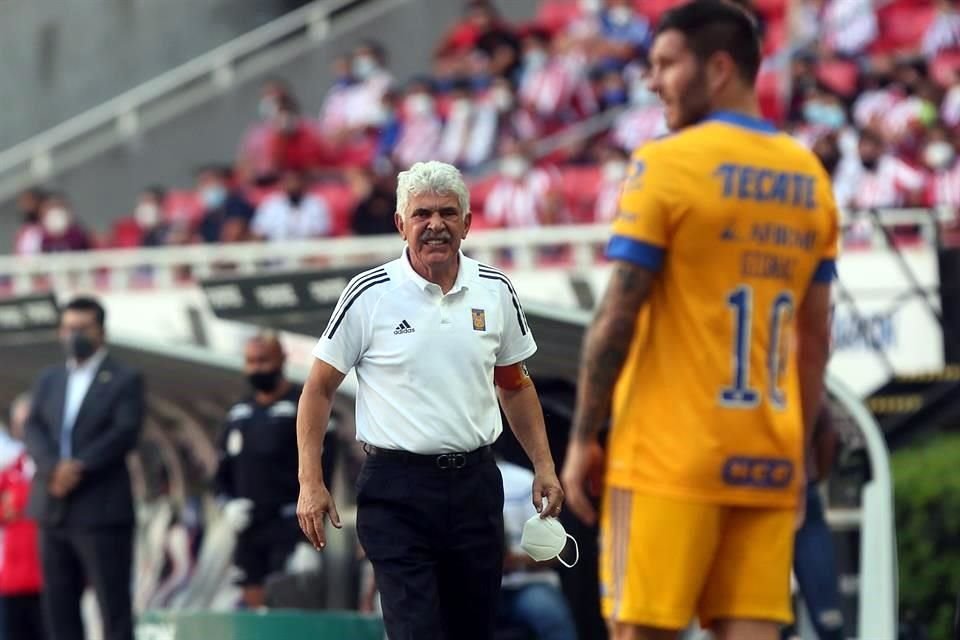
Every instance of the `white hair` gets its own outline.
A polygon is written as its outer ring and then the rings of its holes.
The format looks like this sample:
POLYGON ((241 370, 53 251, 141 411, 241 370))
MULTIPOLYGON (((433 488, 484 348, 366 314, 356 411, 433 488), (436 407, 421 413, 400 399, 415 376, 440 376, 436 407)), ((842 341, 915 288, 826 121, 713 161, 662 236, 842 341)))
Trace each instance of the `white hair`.
POLYGON ((456 195, 462 218, 470 212, 469 193, 460 171, 453 165, 438 161, 416 162, 409 169, 398 174, 397 198, 397 211, 401 216, 406 217, 410 197, 423 194, 456 195))

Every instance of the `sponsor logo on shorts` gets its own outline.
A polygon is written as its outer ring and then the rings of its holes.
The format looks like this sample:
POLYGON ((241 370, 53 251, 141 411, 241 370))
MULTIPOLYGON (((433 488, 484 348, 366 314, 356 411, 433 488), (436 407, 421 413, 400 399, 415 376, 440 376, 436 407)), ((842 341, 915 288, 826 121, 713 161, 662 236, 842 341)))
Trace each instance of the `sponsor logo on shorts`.
POLYGON ((726 460, 723 469, 723 479, 726 484, 734 486, 774 489, 788 487, 793 477, 794 467, 792 461, 786 459, 770 458, 757 458, 742 456, 734 456, 726 460))

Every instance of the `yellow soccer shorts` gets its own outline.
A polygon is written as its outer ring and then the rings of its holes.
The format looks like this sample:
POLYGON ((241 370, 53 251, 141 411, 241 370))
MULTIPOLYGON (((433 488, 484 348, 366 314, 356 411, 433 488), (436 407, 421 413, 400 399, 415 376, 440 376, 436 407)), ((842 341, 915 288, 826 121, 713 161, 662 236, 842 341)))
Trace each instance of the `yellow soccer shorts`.
POLYGON ((709 628, 714 620, 731 618, 765 620, 789 623, 792 619, 790 596, 790 574, 792 565, 795 516, 794 509, 751 508, 687 501, 608 486, 602 505, 600 552, 601 601, 603 614, 608 621, 666 629, 683 629, 698 615, 702 627, 709 628))

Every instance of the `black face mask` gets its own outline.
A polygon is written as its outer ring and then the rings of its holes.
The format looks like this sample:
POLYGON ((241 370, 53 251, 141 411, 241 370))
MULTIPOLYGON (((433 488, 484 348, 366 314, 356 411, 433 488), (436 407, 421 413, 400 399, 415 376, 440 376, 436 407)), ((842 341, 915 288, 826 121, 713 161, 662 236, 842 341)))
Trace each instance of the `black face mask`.
POLYGON ((256 391, 267 393, 273 392, 279 384, 282 375, 280 368, 275 370, 259 371, 248 374, 247 379, 252 388, 256 391))
POLYGON ((23 218, 25 224, 35 224, 39 223, 40 219, 40 214, 38 209, 31 210, 23 211, 23 218))
POLYGON ((63 346, 68 357, 80 362, 84 361, 94 354, 98 347, 95 341, 82 332, 72 332, 63 342, 63 346))
POLYGON ((865 159, 861 157, 861 162, 864 168, 870 171, 874 171, 878 167, 879 159, 865 159))
POLYGON ((299 207, 299 206, 303 199, 304 195, 302 191, 288 191, 287 195, 290 202, 294 207, 299 207))

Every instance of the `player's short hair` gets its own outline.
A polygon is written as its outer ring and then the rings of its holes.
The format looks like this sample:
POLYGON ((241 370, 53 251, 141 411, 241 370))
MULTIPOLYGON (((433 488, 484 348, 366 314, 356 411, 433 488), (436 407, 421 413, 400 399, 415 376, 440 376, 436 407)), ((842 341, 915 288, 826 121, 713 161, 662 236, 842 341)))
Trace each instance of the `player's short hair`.
POLYGON ((683 34, 689 47, 701 63, 717 52, 726 52, 732 57, 742 78, 753 86, 758 73, 762 57, 759 34, 755 20, 740 7, 724 0, 696 0, 667 11, 658 24, 656 35, 675 30, 683 34))
POLYGON ((93 313, 95 322, 103 330, 105 326, 105 309, 95 298, 87 296, 78 296, 69 301, 63 309, 64 312, 68 311, 89 312, 93 313))
POLYGON ((453 165, 437 161, 417 162, 407 170, 399 173, 397 188, 397 212, 402 216, 406 217, 410 197, 422 194, 456 195, 462 218, 470 211, 469 193, 460 171, 453 165))

